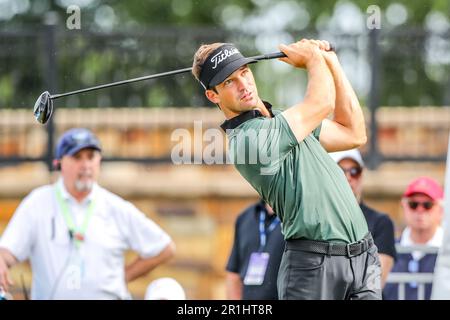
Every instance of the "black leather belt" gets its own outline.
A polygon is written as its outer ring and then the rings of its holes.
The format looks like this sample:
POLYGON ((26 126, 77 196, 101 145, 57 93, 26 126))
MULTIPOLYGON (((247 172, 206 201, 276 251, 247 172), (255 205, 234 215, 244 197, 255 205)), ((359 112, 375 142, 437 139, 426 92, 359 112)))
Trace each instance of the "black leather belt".
POLYGON ((286 248, 289 250, 297 250, 310 252, 315 253, 331 255, 344 256, 351 257, 359 255, 363 253, 369 249, 373 244, 373 238, 369 232, 364 238, 356 242, 348 244, 340 243, 336 243, 321 241, 317 241, 302 239, 294 239, 286 241, 286 248))

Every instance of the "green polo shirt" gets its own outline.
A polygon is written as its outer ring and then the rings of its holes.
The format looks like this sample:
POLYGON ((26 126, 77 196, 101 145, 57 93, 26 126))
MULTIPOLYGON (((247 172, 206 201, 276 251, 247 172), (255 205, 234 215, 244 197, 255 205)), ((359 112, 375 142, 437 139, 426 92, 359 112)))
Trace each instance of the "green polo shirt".
POLYGON ((226 131, 229 138, 229 153, 230 159, 240 173, 275 211, 282 221, 282 229, 285 239, 303 239, 351 243, 361 239, 368 233, 368 227, 362 212, 343 172, 329 155, 319 142, 320 126, 299 143, 284 117, 280 111, 275 111, 272 118, 263 117, 259 111, 253 110, 225 122, 222 126, 226 131))

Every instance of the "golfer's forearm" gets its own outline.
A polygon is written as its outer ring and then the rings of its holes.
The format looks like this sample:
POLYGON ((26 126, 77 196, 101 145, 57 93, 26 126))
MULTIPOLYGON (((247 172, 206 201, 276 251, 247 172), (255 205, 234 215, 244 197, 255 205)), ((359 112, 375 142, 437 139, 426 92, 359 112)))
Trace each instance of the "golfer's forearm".
POLYGON ((303 104, 314 106, 312 112, 319 113, 325 118, 334 108, 336 93, 332 75, 324 59, 321 55, 317 55, 307 66, 308 74, 308 80, 309 80, 303 104))
POLYGON ((305 97, 303 101, 286 110, 282 113, 292 131, 300 143, 303 139, 308 135, 334 110, 335 90, 332 76, 323 56, 319 53, 310 60, 307 66, 309 80, 305 97))
POLYGON ((357 97, 353 89, 337 59, 327 60, 327 64, 332 74, 336 93, 335 107, 333 121, 334 121, 351 130, 353 135, 360 145, 361 144, 365 143, 366 135, 364 116, 357 97))
POLYGON ((351 112, 348 112, 348 107, 346 110, 346 106, 350 104, 351 99, 346 90, 343 79, 343 73, 339 65, 334 61, 338 61, 336 60, 326 59, 327 65, 332 75, 335 89, 335 118, 337 113, 339 117, 341 117, 343 122, 348 122, 351 116, 351 112))

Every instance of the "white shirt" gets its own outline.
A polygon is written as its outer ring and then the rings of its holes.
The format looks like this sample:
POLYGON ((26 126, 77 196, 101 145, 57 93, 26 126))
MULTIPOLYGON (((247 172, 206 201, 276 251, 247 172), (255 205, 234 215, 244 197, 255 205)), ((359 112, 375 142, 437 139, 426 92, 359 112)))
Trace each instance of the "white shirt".
POLYGON ((9 223, 0 240, 0 246, 9 250, 20 262, 30 258, 33 275, 31 299, 129 299, 130 295, 127 289, 125 279, 124 251, 131 249, 144 258, 156 256, 171 242, 171 238, 156 224, 129 202, 95 184, 89 196, 80 204, 68 193, 61 179, 54 185, 48 185, 35 189, 22 201, 9 223), (60 188, 62 196, 77 226, 81 225, 90 203, 94 201, 93 213, 88 224, 84 241, 78 250, 69 236, 68 229, 56 197, 55 187, 60 188))
MULTIPOLYGON (((438 226, 432 238, 426 243, 425 244, 426 246, 435 247, 439 247, 442 245, 443 239, 443 230, 441 226, 438 226)), ((410 246, 419 245, 411 239, 411 229, 407 226, 402 233, 400 241, 401 246, 410 246)), ((414 251, 410 254, 412 255, 414 260, 419 260, 426 254, 420 251, 414 251)))

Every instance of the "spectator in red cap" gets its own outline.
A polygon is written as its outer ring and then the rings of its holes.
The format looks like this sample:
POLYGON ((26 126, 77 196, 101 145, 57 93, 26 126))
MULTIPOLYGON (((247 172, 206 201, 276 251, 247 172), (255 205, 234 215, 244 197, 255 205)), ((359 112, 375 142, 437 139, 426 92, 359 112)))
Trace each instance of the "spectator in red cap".
MULTIPOLYGON (((400 245, 405 246, 423 245, 433 247, 441 247, 443 236, 443 231, 441 226, 441 222, 443 214, 443 199, 444 193, 442 187, 434 180, 428 177, 420 177, 411 182, 403 195, 401 202, 405 220, 407 226, 403 232, 399 241, 400 245)), ((430 273, 434 272, 437 254, 426 254, 421 251, 414 251, 411 253, 399 253, 392 272, 407 272, 412 273, 423 272, 430 273)), ((415 300, 419 298, 418 295, 419 288, 418 284, 413 282, 405 284, 405 300, 415 300)), ((384 290, 384 299, 398 300, 398 284, 387 284, 384 290)), ((432 288, 432 284, 425 284, 425 299, 430 299, 432 288)))

